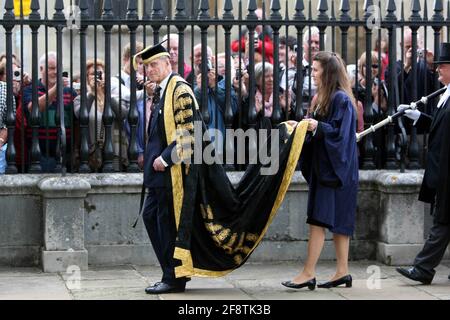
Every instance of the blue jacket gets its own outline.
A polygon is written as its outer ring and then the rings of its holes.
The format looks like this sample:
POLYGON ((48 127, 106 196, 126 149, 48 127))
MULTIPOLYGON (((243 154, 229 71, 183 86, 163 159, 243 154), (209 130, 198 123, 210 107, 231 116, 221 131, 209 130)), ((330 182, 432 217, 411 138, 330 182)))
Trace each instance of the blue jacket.
MULTIPOLYGON (((208 88, 208 110, 210 118, 209 123, 206 124, 208 129, 215 129, 221 132, 223 140, 225 137, 225 125, 224 116, 226 108, 225 99, 225 79, 222 79, 217 83, 217 87, 214 89, 208 88)), ((232 87, 231 92, 231 110, 234 118, 235 114, 236 115, 238 107, 238 99, 235 91, 232 87)), ((201 101, 201 90, 197 86, 194 90, 197 101, 201 101)), ((210 131, 210 136, 212 141, 215 141, 216 138, 213 131, 210 131)))

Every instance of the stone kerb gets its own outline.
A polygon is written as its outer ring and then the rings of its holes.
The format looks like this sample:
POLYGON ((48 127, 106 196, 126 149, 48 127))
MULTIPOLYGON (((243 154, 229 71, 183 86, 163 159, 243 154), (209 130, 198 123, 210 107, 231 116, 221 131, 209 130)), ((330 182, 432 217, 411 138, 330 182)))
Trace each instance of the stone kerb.
POLYGON ((84 179, 72 176, 70 177, 50 177, 42 179, 38 184, 38 189, 42 192, 43 204, 44 236, 44 247, 42 253, 42 266, 44 272, 65 272, 69 266, 75 266, 82 270, 88 270, 88 253, 85 247, 84 240, 84 199, 92 186, 84 179))
MULTIPOLYGON (((136 230, 130 227, 136 217, 143 174, 115 174, 70 175, 63 177, 56 175, 4 175, 0 180, 0 197, 4 202, 1 214, 4 223, 0 228, 0 247, 3 251, 0 260, 8 264, 18 259, 24 263, 41 264, 45 272, 66 271, 67 266, 76 265, 82 270, 88 269, 88 259, 91 264, 108 265, 128 263, 155 264, 156 260, 141 220, 136 230)), ((360 182, 358 194, 358 209, 356 230, 352 242, 352 259, 376 258, 387 265, 410 264, 424 243, 424 218, 427 214, 423 204, 417 200, 424 171, 412 171, 405 173, 394 171, 360 171, 360 182)), ((308 187, 300 173, 296 172, 279 212, 268 231, 265 239, 253 256, 254 261, 283 260, 297 260, 306 250, 309 227, 305 224, 308 187)), ((322 258, 335 259, 333 242, 328 240, 322 258)), ((243 172, 229 172, 228 176, 235 186, 242 177, 243 172)))

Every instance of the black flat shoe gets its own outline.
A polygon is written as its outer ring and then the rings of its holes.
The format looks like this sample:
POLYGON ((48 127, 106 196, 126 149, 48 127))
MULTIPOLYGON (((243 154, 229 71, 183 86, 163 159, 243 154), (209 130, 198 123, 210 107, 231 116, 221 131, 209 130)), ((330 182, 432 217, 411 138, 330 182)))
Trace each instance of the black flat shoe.
POLYGON ((316 285, 316 279, 314 278, 312 279, 307 281, 299 284, 289 281, 282 282, 282 285, 289 288, 298 289, 305 287, 308 287, 309 290, 314 290, 316 285))
POLYGON ((347 288, 352 287, 352 279, 351 275, 347 275, 345 276, 340 278, 333 281, 330 281, 319 284, 318 285, 319 288, 329 288, 336 287, 340 285, 345 284, 345 285, 347 288))

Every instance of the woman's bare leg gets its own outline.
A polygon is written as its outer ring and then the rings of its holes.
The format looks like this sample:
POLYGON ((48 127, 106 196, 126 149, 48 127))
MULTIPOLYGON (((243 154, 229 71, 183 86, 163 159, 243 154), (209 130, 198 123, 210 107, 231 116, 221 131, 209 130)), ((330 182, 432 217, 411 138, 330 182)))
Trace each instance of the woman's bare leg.
POLYGON ((338 234, 334 234, 333 237, 336 253, 337 262, 336 269, 336 274, 332 277, 331 281, 338 279, 344 276, 349 274, 348 263, 349 249, 350 237, 345 235, 338 234))
POLYGON ((325 228, 313 225, 310 225, 310 236, 308 242, 308 252, 303 271, 298 274, 293 280, 294 283, 302 283, 310 280, 315 277, 315 269, 323 247, 325 239, 325 228))

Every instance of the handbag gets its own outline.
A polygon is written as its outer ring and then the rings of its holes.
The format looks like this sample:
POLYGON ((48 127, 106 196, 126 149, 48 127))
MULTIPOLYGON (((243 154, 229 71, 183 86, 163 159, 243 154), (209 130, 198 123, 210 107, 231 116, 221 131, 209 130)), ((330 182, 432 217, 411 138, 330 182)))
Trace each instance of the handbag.
POLYGON ((90 151, 89 156, 88 162, 91 169, 96 170, 100 169, 102 167, 103 159, 103 143, 99 141, 97 144, 94 144, 92 150, 90 151))
POLYGON ((103 158, 104 136, 104 128, 101 123, 101 119, 99 123, 100 128, 98 129, 100 133, 100 134, 96 142, 92 145, 89 153, 89 157, 88 161, 89 165, 92 170, 99 170, 102 166, 103 162, 103 158))

